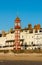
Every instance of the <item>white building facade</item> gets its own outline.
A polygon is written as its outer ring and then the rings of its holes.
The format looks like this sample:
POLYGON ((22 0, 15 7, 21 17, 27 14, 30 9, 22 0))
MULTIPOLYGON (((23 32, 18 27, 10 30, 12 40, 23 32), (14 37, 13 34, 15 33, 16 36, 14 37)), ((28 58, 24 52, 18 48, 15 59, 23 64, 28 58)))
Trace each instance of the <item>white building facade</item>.
MULTIPOLYGON (((34 28, 32 33, 29 32, 29 30, 25 30, 21 31, 20 36, 20 41, 21 49, 33 49, 38 48, 42 49, 42 31, 38 30, 35 34, 35 32, 34 28)), ((14 41, 15 37, 14 39, 15 35, 14 32, 12 33, 8 33, 5 37, 1 36, 0 39, 0 50, 2 50, 13 49, 14 48, 14 44, 15 40, 14 41)))

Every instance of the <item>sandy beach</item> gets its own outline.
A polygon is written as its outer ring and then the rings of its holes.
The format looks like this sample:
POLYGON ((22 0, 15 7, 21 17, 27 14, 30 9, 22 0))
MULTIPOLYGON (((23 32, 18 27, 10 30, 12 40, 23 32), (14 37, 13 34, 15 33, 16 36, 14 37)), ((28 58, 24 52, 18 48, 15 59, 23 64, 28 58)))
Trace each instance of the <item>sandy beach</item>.
POLYGON ((6 54, 2 53, 0 55, 0 61, 3 60, 21 60, 34 61, 42 61, 42 54, 31 53, 29 54, 16 54, 10 53, 6 54))

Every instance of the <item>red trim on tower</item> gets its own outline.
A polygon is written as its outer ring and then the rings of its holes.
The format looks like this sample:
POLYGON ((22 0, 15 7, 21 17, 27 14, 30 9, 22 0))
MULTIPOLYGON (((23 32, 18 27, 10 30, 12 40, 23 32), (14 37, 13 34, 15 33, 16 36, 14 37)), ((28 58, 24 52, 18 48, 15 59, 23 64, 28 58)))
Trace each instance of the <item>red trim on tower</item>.
POLYGON ((15 25, 15 29, 20 29, 21 27, 17 25, 16 27, 15 25))
POLYGON ((20 32, 21 26, 17 23, 20 23, 20 19, 17 17, 15 21, 16 22, 14 23, 18 25, 15 25, 15 43, 14 46, 15 44, 15 48, 16 50, 20 49, 20 32))

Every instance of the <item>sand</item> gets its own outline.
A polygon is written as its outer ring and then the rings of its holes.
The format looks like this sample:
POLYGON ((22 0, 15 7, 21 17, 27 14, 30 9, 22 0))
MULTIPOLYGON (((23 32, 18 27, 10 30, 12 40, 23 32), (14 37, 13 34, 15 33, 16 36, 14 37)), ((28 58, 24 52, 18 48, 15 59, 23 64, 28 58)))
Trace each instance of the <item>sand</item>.
POLYGON ((24 54, 15 54, 11 53, 3 54, 5 53, 0 53, 0 60, 21 60, 34 61, 42 61, 42 54, 37 53, 39 54, 36 53, 32 53, 26 54, 22 53, 24 54))

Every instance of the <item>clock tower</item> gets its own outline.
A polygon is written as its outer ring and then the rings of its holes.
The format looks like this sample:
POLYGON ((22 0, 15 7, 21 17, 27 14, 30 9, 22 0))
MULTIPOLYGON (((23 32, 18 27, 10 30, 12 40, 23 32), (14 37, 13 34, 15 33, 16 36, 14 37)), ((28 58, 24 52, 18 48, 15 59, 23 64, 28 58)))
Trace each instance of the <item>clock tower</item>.
POLYGON ((15 20, 15 41, 14 46, 15 44, 15 50, 21 49, 20 44, 20 28, 21 30, 20 22, 20 18, 17 17, 15 20))

